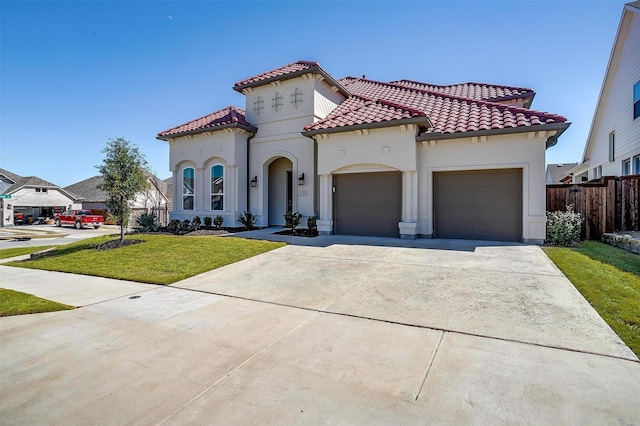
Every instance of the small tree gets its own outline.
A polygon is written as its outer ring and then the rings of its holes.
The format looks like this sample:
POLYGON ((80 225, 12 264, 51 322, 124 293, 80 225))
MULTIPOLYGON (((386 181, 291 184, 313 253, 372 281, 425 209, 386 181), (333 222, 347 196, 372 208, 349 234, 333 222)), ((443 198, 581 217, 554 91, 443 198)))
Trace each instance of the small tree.
POLYGON ((292 233, 294 233, 296 228, 299 226, 303 217, 302 213, 301 213, 297 211, 296 212, 288 211, 283 215, 285 220, 285 227, 290 228, 292 233))
POLYGON ((106 205, 110 208, 120 228, 120 240, 124 240, 124 229, 127 225, 132 208, 131 204, 135 199, 137 194, 146 190, 148 186, 146 170, 147 164, 146 159, 137 146, 122 138, 113 139, 109 138, 106 147, 101 151, 106 154, 102 165, 97 166, 104 180, 100 188, 107 193, 106 205))

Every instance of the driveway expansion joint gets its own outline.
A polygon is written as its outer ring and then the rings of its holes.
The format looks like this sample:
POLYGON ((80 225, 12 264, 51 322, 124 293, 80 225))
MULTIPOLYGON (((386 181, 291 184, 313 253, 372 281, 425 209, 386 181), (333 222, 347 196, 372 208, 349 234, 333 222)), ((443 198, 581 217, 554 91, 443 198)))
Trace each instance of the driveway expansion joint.
POLYGON ((617 359, 640 364, 640 359, 631 359, 620 356, 600 353, 591 351, 581 350, 558 346, 507 338, 438 327, 416 324, 402 322, 358 315, 327 310, 324 308, 312 308, 304 307, 278 302, 261 300, 253 298, 232 295, 210 291, 194 289, 177 286, 171 286, 171 287, 189 291, 248 301, 284 307, 325 314, 335 315, 378 322, 415 328, 445 332, 474 337, 483 338, 538 347, 553 349, 607 358, 617 359))

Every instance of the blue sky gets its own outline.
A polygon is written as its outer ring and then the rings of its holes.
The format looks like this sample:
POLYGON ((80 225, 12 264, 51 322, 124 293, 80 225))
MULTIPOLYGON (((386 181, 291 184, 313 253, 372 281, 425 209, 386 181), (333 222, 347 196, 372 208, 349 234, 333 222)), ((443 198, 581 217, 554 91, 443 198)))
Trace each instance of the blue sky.
POLYGON ((107 137, 124 137, 140 147, 158 177, 168 178, 168 143, 154 139, 158 132, 232 104, 244 108, 244 97, 231 89, 236 81, 300 59, 317 61, 336 78, 352 75, 385 81, 407 79, 443 84, 473 81, 533 88, 537 92, 532 108, 564 115, 573 123, 547 155, 547 163, 579 162, 625 1, 434 1, 388 2, 384 1, 256 2, 226 1, 0 1, 0 159, 1 167, 23 176, 35 175, 64 187, 97 174, 95 166, 101 163, 107 137))

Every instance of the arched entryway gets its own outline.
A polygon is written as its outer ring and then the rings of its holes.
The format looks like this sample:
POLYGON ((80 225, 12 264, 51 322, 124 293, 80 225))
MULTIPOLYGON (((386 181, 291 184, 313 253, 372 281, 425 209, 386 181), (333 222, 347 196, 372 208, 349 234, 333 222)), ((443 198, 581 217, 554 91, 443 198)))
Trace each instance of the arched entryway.
POLYGON ((293 165, 292 161, 284 157, 280 157, 271 162, 268 167, 268 225, 285 225, 283 214, 294 209, 293 190, 293 165))

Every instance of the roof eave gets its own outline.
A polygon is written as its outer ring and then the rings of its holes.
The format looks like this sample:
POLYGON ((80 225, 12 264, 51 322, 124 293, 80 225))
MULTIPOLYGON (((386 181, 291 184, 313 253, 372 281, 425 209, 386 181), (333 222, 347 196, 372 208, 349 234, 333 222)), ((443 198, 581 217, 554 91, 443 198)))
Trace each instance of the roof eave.
POLYGON ((471 137, 501 135, 515 133, 526 133, 534 131, 558 131, 555 135, 548 138, 546 144, 546 148, 549 148, 557 143, 557 138, 569 127, 571 123, 563 122, 528 126, 512 127, 474 131, 470 132, 450 133, 425 133, 416 137, 416 141, 427 141, 436 140, 457 139, 471 137))
POLYGON ((372 123, 365 123, 347 126, 344 126, 326 129, 310 130, 301 132, 303 136, 312 137, 321 134, 341 133, 359 130, 370 129, 390 128, 403 125, 408 125, 412 124, 417 125, 420 127, 427 128, 432 125, 427 117, 414 117, 405 119, 397 120, 384 121, 372 123))
POLYGON ((156 139, 166 141, 180 137, 197 134, 209 132, 213 132, 226 129, 238 128, 246 131, 250 133, 256 133, 258 129, 253 126, 249 126, 238 123, 228 123, 230 124, 219 125, 221 126, 210 127, 195 129, 190 131, 184 132, 175 133, 167 135, 160 135, 156 136, 156 139))
POLYGON ((318 65, 310 68, 296 71, 283 75, 270 77, 265 79, 252 82, 240 85, 235 85, 232 89, 242 93, 243 89, 248 88, 256 87, 268 84, 274 81, 292 79, 303 75, 316 73, 321 75, 325 80, 329 81, 331 85, 336 87, 340 93, 348 97, 351 93, 334 78, 320 67, 318 65))

